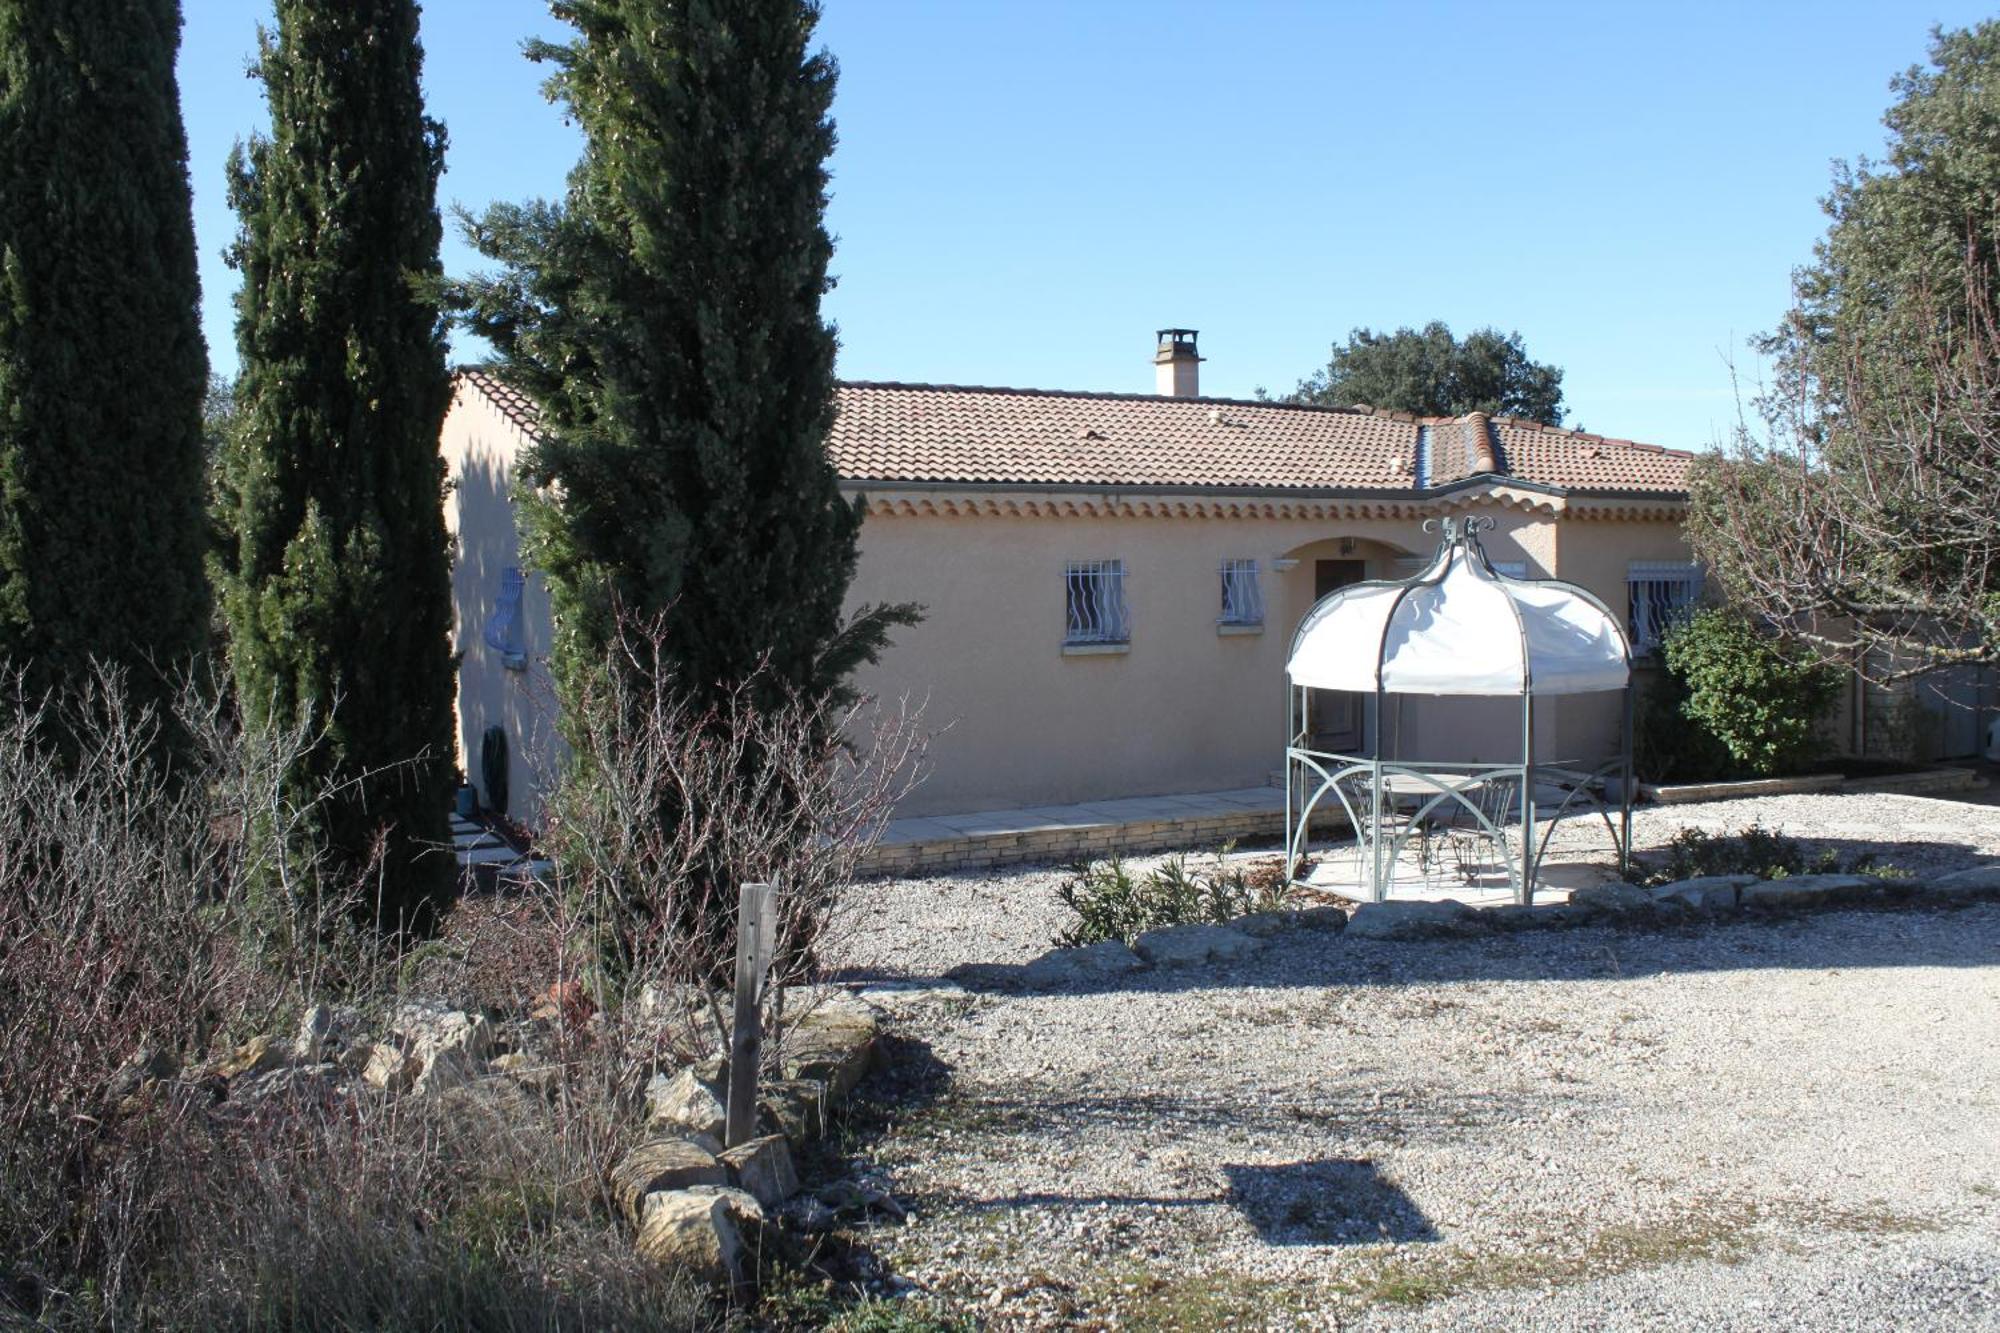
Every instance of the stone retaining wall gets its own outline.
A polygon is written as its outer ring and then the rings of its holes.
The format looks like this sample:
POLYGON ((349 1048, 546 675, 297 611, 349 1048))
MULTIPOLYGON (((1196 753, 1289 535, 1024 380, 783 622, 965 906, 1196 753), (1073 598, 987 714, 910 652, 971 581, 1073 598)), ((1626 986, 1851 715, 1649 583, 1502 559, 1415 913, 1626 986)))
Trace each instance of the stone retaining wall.
MULTIPOLYGON (((1285 832, 1283 811, 1246 811, 1236 814, 1066 827, 1046 827, 1023 831, 968 834, 952 838, 878 845, 860 862, 856 873, 866 876, 908 875, 923 871, 950 871, 1035 862, 1063 863, 1153 852, 1215 847, 1233 841, 1282 838, 1285 832)), ((1321 836, 1348 831, 1345 814, 1315 815, 1312 832, 1321 836)))
POLYGON ((1827 791, 1929 794, 1967 790, 1983 785, 1983 780, 1974 769, 1944 766, 1906 773, 1847 778, 1835 773, 1724 782, 1664 785, 1643 784, 1638 788, 1642 798, 1666 805, 1827 791))
POLYGON ((1975 769, 1946 766, 1909 773, 1845 779, 1837 789, 1844 792, 1874 792, 1904 794, 1933 794, 1969 790, 1985 785, 1985 781, 1975 769))

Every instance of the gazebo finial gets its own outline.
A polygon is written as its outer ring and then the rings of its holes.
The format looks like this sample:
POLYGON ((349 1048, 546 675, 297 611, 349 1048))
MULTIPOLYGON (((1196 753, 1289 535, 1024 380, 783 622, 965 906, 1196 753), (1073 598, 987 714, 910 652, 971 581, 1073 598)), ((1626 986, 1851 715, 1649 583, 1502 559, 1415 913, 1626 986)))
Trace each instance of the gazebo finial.
POLYGON ((1476 542, 1478 533, 1492 530, 1496 525, 1496 520, 1489 516, 1469 515, 1461 516, 1443 516, 1424 520, 1422 530, 1426 532, 1442 532, 1441 547, 1457 543, 1476 542))

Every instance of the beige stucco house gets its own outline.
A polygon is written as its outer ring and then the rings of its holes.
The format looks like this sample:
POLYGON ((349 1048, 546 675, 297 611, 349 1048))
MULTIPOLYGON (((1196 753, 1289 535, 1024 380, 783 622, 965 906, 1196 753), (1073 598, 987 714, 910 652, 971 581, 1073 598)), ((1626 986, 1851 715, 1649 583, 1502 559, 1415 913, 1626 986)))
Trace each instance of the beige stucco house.
MULTIPOLYGON (((1246 787, 1269 781, 1282 766, 1285 714, 1283 667, 1292 630, 1320 593, 1356 579, 1409 573, 1435 548, 1425 520, 1470 512, 1495 519, 1486 550, 1517 573, 1575 581, 1625 613, 1642 656, 1668 614, 1698 594, 1699 574, 1682 536, 1688 453, 1480 414, 1455 419, 1202 398, 1194 333, 1167 329, 1157 344, 1158 394, 1086 393, 888 383, 843 383, 829 449, 844 488, 867 505, 853 602, 921 602, 927 613, 860 682, 871 693, 922 700, 936 738, 932 774, 900 813, 925 814, 1246 787)), ((535 428, 532 405, 484 371, 461 372, 442 440, 454 486, 447 509, 456 538, 461 760, 477 785, 481 737, 494 725, 509 733, 515 811, 531 820, 538 780, 529 759, 548 730, 548 601, 531 571, 522 579, 506 479, 535 428)), ((1405 713, 1399 746, 1406 757, 1501 759, 1519 747, 1517 703, 1422 699, 1405 713)), ((1582 696, 1538 712, 1538 752, 1583 759, 1616 744, 1617 697, 1582 696)), ((1331 697, 1318 709, 1323 740, 1359 744, 1363 710, 1331 697)))

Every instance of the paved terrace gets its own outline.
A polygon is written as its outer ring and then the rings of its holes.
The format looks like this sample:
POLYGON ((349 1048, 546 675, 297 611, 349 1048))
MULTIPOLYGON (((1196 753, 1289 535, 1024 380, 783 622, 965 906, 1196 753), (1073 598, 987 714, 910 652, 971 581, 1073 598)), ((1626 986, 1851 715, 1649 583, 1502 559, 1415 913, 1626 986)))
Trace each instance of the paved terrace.
MULTIPOLYGON (((864 875, 883 875, 1104 857, 1108 855, 1212 848, 1233 840, 1283 840, 1284 794, 1282 786, 1268 785, 1208 792, 1101 800, 1071 805, 1048 805, 891 820, 879 845, 859 868, 864 875)), ((1971 788, 1985 789, 1976 761, 1962 761, 1908 773, 1843 779, 1833 776, 1760 783, 1728 783, 1676 789, 1673 802, 1790 794, 1821 789, 1853 793, 1949 794, 1968 800, 1971 788)), ((1545 862, 1539 897, 1603 879, 1604 874, 1556 870, 1545 862)), ((1314 813, 1314 839, 1350 837, 1344 812, 1329 801, 1314 813)), ((1437 872, 1399 862, 1397 896, 1424 896, 1437 872)), ((1597 836, 1581 830, 1592 821, 1575 814, 1565 824, 1589 843, 1597 836)), ((1456 895, 1473 901, 1492 896, 1475 891, 1456 895)))

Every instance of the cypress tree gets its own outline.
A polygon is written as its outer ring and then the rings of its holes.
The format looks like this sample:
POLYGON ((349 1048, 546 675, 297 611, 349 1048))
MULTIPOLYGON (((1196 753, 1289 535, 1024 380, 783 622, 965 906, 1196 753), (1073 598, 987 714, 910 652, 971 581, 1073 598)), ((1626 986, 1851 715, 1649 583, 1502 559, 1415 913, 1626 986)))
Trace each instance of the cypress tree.
MULTIPOLYGON (((502 374, 538 401, 541 432, 518 480, 528 554, 547 579, 556 626, 553 667, 566 718, 576 728, 601 672, 615 659, 639 699, 668 694, 724 729, 733 691, 761 710, 846 695, 848 675, 882 648, 892 625, 915 620, 915 607, 867 607, 844 619, 842 603, 856 564, 861 508, 844 500, 824 447, 833 417, 835 335, 819 314, 832 246, 823 224, 835 70, 831 57, 810 47, 819 9, 803 0, 557 0, 551 8, 579 31, 567 45, 530 44, 530 54, 557 67, 548 87, 584 131, 587 145, 562 205, 495 206, 469 228, 473 242, 504 269, 461 290, 468 324, 496 347, 502 374), (622 634, 633 625, 661 635, 659 675, 649 652, 618 656, 622 634)), ((738 869, 713 849, 690 869, 674 930, 725 968, 738 869)), ((645 911, 616 902, 600 923, 604 961, 617 968, 645 911)), ((740 759, 742 782, 788 800, 754 745, 740 759)), ((661 824, 700 816, 665 798, 661 824)))
POLYGON ((453 884, 454 866, 441 851, 452 784, 453 686, 448 555, 438 434, 450 391, 438 301, 440 224, 434 196, 446 146, 443 127, 423 113, 417 5, 411 0, 279 0, 276 31, 261 32, 259 71, 270 106, 273 130, 232 154, 229 191, 241 225, 230 260, 243 274, 236 325, 241 367, 220 492, 228 534, 218 575, 239 694, 250 717, 285 725, 305 717, 326 728, 326 740, 295 777, 302 794, 336 787, 314 830, 341 870, 362 867, 377 836, 387 834, 379 910, 382 925, 425 927, 453 884))
POLYGON ((203 571, 203 403, 208 367, 198 322, 199 293, 184 134, 173 73, 181 18, 176 0, 0 0, 0 660, 22 669, 36 692, 79 680, 94 659, 126 667, 135 698, 156 702, 166 697, 165 678, 205 645, 210 603, 203 571))
POLYGON ((585 132, 586 146, 563 205, 495 206, 469 228, 474 243, 505 271, 462 289, 470 327, 495 345, 502 373, 539 402, 542 434, 524 469, 523 506, 531 555, 548 580, 557 627, 556 670, 567 704, 605 660, 619 613, 662 627, 677 687, 703 701, 753 679, 760 699, 834 694, 914 608, 871 608, 844 622, 841 605, 856 563, 860 508, 842 499, 824 446, 832 421, 835 336, 819 312, 833 246, 823 224, 836 68, 829 54, 810 49, 819 9, 800 0, 557 0, 552 9, 579 31, 569 44, 530 44, 530 55, 556 65, 549 87, 585 132))

